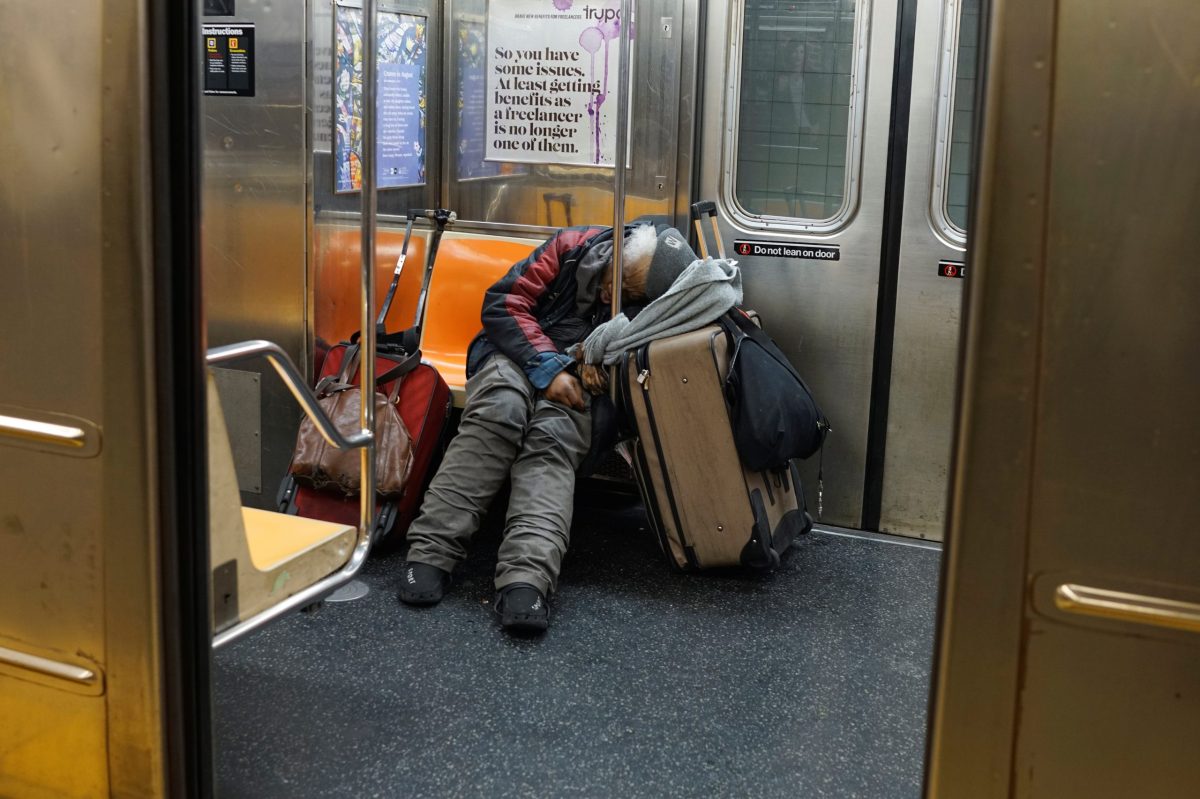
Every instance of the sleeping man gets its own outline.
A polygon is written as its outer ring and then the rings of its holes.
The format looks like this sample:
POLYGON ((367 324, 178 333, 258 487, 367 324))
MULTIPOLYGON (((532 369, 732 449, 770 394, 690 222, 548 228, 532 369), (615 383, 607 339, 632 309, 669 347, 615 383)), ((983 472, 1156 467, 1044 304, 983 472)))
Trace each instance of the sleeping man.
MULTIPOLYGON (((511 495, 495 574, 496 610, 505 629, 536 633, 548 628, 548 598, 554 590, 569 540, 576 470, 588 451, 591 437, 590 397, 576 373, 576 358, 568 354, 608 317, 614 237, 609 227, 574 227, 563 229, 513 268, 485 293, 482 310, 483 329, 468 349, 466 403, 459 429, 423 500, 421 513, 408 530, 409 556, 403 567, 399 598, 410 605, 433 605, 443 598, 455 566, 466 557, 468 544, 504 481, 511 478, 511 495)), ((682 234, 669 227, 640 224, 626 227, 624 238, 622 299, 629 304, 650 301, 666 293, 677 276, 697 259, 682 234)), ((596 367, 584 367, 592 391, 604 385, 596 367)))

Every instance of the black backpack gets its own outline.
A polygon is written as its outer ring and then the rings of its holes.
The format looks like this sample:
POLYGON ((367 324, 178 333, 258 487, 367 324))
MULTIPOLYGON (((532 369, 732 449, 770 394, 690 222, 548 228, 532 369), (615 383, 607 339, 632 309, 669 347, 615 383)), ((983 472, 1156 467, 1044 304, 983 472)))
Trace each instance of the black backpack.
POLYGON ((778 470, 786 468, 790 460, 808 458, 821 448, 830 429, 828 420, 817 404, 809 388, 773 340, 744 312, 735 307, 718 321, 729 341, 730 364, 724 387, 736 446, 745 467, 754 471, 778 470))

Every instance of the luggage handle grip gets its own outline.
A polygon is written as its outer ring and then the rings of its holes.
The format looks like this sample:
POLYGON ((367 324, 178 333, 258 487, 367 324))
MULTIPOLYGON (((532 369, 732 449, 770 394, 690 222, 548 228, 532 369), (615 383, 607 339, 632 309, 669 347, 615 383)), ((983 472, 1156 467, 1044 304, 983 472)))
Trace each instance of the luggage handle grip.
POLYGON ((452 224, 457 220, 457 216, 456 212, 443 208, 430 209, 412 208, 407 211, 406 215, 410 223, 416 218, 423 218, 429 220, 432 224, 440 229, 444 229, 448 225, 452 224))
POLYGON ((691 210, 701 256, 706 259, 710 257, 707 241, 702 227, 701 220, 706 215, 709 219, 718 255, 722 260, 727 257, 717 221, 717 212, 716 203, 711 200, 696 202, 691 206, 691 210))

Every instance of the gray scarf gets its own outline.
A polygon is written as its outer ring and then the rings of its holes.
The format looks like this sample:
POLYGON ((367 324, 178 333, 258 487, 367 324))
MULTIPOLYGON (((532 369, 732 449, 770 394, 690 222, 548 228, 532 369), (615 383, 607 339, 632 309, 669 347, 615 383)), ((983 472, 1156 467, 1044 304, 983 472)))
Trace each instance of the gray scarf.
POLYGON ((654 340, 693 331, 713 322, 723 314, 742 301, 741 274, 734 260, 712 258, 694 262, 680 274, 665 294, 650 303, 632 321, 622 314, 596 328, 583 342, 585 362, 609 365, 616 363, 623 353, 654 340))

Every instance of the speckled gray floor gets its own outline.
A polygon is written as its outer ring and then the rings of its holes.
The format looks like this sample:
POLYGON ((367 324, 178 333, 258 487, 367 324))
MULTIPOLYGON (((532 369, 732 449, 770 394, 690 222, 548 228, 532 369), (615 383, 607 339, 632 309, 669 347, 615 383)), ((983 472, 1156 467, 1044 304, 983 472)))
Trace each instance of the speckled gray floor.
POLYGON ((919 796, 939 552, 848 537, 814 534, 798 543, 774 578, 755 579, 740 575, 677 575, 664 566, 638 512, 580 508, 548 635, 539 640, 510 640, 493 621, 490 578, 498 539, 494 520, 480 535, 448 598, 431 610, 401 607, 392 591, 400 555, 372 558, 362 575, 372 592, 361 600, 286 619, 221 651, 216 658, 217 785, 223 797, 915 797, 919 796))

